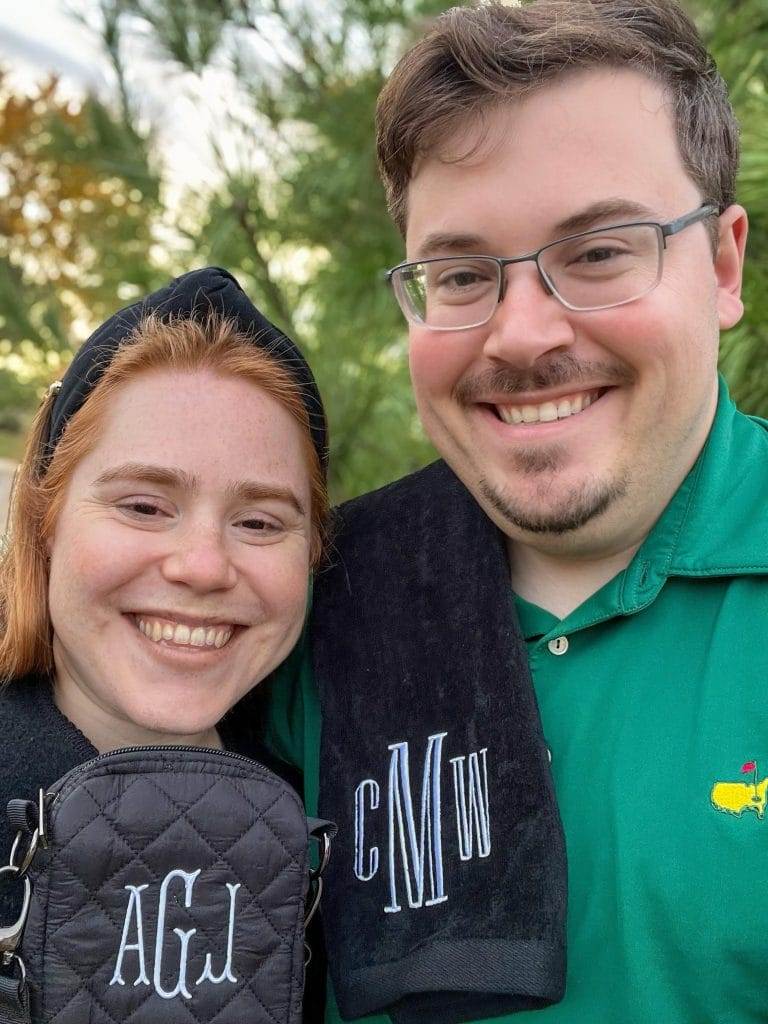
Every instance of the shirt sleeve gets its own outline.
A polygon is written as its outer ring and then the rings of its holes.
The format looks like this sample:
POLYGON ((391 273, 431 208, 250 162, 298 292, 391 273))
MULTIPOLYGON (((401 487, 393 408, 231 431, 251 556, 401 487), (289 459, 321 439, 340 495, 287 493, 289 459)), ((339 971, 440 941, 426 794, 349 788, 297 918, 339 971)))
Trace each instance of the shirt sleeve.
POLYGON ((269 677, 264 714, 264 741, 271 753, 281 760, 303 771, 305 738, 304 691, 307 676, 311 680, 311 665, 306 630, 288 658, 269 677))
POLYGON ((287 659, 270 677, 263 713, 264 741, 270 753, 281 761, 298 769, 302 775, 305 806, 308 814, 315 816, 318 812, 321 730, 321 705, 313 674, 311 652, 306 630, 298 645, 287 659))

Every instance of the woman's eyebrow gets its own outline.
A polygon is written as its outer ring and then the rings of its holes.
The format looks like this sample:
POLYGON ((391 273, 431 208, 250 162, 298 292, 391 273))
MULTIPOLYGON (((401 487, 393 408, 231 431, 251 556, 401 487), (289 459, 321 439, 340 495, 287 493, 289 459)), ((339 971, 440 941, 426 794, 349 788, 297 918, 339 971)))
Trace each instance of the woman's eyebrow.
POLYGON ((117 482, 143 482, 172 487, 194 492, 198 489, 199 482, 197 477, 180 469, 132 462, 128 462, 108 469, 95 480, 96 485, 102 485, 117 482))
POLYGON ((277 500, 287 503, 301 516, 305 515, 305 509, 294 491, 290 488, 275 484, 250 481, 242 481, 231 484, 227 487, 227 492, 230 497, 246 502, 266 500, 277 500))
MULTIPOLYGON (((97 478, 95 484, 100 485, 118 482, 148 483, 183 490, 189 493, 195 493, 200 489, 199 477, 177 468, 129 462, 108 469, 97 478)), ((306 514, 305 508, 293 490, 287 487, 272 483, 252 481, 239 481, 228 485, 226 489, 227 497, 246 502, 266 500, 278 500, 287 503, 301 516, 306 514)))

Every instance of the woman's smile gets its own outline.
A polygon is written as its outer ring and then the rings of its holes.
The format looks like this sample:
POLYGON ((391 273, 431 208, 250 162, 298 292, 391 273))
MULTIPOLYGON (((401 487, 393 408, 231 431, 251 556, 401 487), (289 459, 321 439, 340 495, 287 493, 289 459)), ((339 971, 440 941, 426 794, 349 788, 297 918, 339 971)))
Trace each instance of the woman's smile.
POLYGON ((220 649, 226 646, 234 634, 236 628, 235 623, 195 621, 174 616, 161 616, 139 613, 132 616, 140 632, 152 642, 166 645, 198 649, 213 648, 220 649))

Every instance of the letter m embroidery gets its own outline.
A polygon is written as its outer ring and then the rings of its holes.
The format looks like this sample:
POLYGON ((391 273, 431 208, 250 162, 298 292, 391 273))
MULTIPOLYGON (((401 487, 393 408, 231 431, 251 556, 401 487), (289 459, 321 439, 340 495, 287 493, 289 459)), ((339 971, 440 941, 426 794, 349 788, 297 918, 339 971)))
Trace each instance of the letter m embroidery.
POLYGON ((471 753, 468 758, 464 756, 451 758, 456 806, 459 852, 462 862, 473 858, 475 837, 477 841, 477 855, 482 858, 488 857, 491 851, 490 820, 487 769, 487 747, 477 752, 471 753), (465 774, 465 761, 469 762, 465 774))
POLYGON ((422 777, 420 819, 417 830, 410 781, 408 742, 401 742, 389 745, 391 753, 389 776, 388 808, 389 812, 389 865, 390 903, 384 907, 386 913, 397 913, 402 909, 397 900, 396 881, 397 865, 396 850, 399 845, 408 904, 412 908, 436 905, 448 899, 444 891, 441 826, 441 757, 443 741, 447 732, 429 736, 422 777), (427 870, 429 874, 430 897, 424 902, 425 884, 427 870))

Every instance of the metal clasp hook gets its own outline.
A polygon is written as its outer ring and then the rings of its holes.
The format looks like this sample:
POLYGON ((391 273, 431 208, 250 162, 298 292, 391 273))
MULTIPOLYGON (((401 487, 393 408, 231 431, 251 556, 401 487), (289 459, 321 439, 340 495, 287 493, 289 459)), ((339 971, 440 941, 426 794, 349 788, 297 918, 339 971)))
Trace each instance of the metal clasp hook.
POLYGON ((316 913, 320 904, 323 888, 323 881, 322 876, 328 864, 331 853, 331 843, 332 837, 335 833, 335 826, 329 826, 316 836, 321 844, 320 849, 318 867, 309 871, 310 886, 314 886, 311 896, 311 901, 305 915, 305 928, 309 923, 316 913))
MULTIPOLYGON (((37 821, 36 826, 32 831, 32 823, 27 819, 28 827, 20 829, 17 833, 12 846, 9 865, 16 868, 22 876, 26 874, 33 861, 39 847, 47 848, 46 808, 45 804, 46 794, 41 787, 38 791, 37 808, 37 821), (22 840, 31 830, 31 836, 28 847, 20 863, 17 864, 16 860, 22 840)), ((27 806, 31 809, 34 805, 30 802, 26 804, 18 802, 21 807, 27 806)), ((10 807, 16 802, 12 801, 10 807)))
POLYGON ((0 867, 0 876, 9 872, 23 880, 24 890, 22 907, 19 917, 16 922, 6 926, 0 926, 0 953, 4 965, 8 965, 13 957, 18 946, 27 920, 31 900, 32 888, 29 877, 23 874, 19 868, 13 864, 0 867))
POLYGON ((312 881, 320 879, 328 864, 331 852, 331 834, 327 830, 322 832, 320 837, 321 845, 319 857, 319 864, 317 868, 310 870, 310 878, 312 881))
POLYGON ((0 872, 5 871, 9 868, 11 868, 18 872, 24 878, 36 854, 39 843, 39 830, 35 829, 30 840, 29 846, 24 855, 19 865, 16 862, 17 853, 23 837, 23 832, 18 832, 13 843, 10 856, 10 864, 0 869, 0 872))

